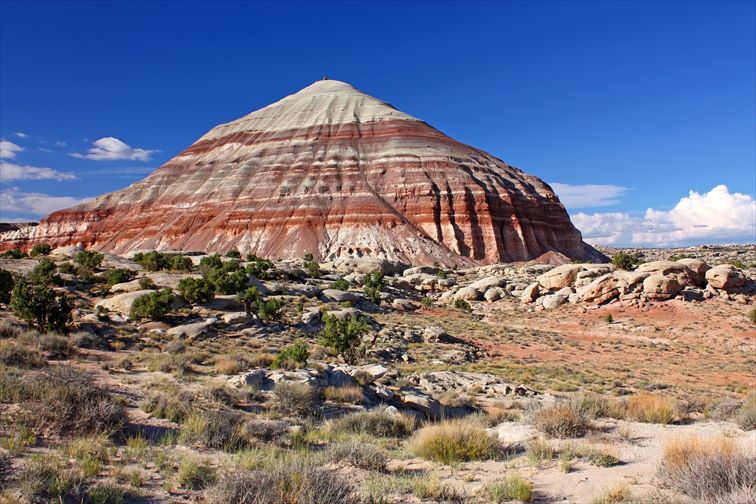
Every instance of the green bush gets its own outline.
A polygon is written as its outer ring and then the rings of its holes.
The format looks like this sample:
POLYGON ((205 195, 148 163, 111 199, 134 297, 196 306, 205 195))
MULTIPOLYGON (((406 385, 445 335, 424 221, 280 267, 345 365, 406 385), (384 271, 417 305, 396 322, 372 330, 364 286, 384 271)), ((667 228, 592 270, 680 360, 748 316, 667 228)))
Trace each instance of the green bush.
POLYGON ((632 270, 634 266, 642 263, 643 261, 639 259, 636 255, 631 255, 624 252, 617 252, 612 256, 611 263, 614 266, 620 269, 627 270, 632 270))
POLYGON ((258 315, 261 321, 277 321, 281 320, 283 316, 282 309, 282 304, 280 300, 272 298, 264 300, 258 299, 257 303, 258 315))
POLYGON ((10 305, 15 314, 20 318, 42 330, 49 331, 65 332, 72 319, 71 312, 71 307, 65 294, 57 292, 47 285, 38 283, 31 283, 24 279, 18 279, 11 293, 10 305))
POLYGON ((178 285, 178 290, 181 296, 190 304, 200 304, 210 302, 214 297, 214 287, 207 281, 205 279, 188 277, 181 280, 178 285))
POLYGON ((273 263, 269 260, 257 257, 253 255, 247 256, 247 261, 252 263, 247 265, 245 269, 248 275, 260 279, 264 279, 268 277, 270 271, 273 267, 273 263))
POLYGON ((321 274, 320 268, 318 262, 315 261, 312 253, 308 253, 304 255, 303 266, 309 277, 314 278, 320 278, 321 274))
POLYGON ((6 304, 10 302, 11 297, 11 293, 13 289, 15 282, 12 272, 0 268, 0 303, 6 304))
POLYGON ((532 499, 533 489, 530 483, 518 476, 510 475, 506 480, 488 483, 484 488, 484 492, 490 501, 497 504, 516 500, 520 502, 530 502, 532 499))
POLYGON ((472 311, 472 307, 471 306, 466 300, 460 299, 455 299, 455 300, 453 304, 454 308, 470 313, 472 311))
POLYGON ((200 271, 205 279, 211 284, 216 292, 223 294, 237 294, 247 288, 248 278, 246 271, 242 268, 238 259, 234 259, 223 262, 218 254, 202 258, 200 264, 200 271))
POLYGON ((85 269, 93 271, 99 268, 104 258, 103 254, 91 251, 83 250, 74 255, 74 261, 80 266, 85 269))
POLYGON ((39 284, 54 284, 59 285, 62 283, 60 278, 56 273, 56 264, 48 258, 43 257, 29 274, 27 278, 30 283, 39 284))
POLYGON ((309 354, 307 345, 303 340, 299 339, 293 344, 283 348, 271 364, 271 368, 276 369, 280 368, 293 369, 304 367, 306 365, 309 354))
POLYGON ((191 271, 193 266, 191 258, 179 255, 166 254, 156 251, 152 251, 147 253, 137 253, 131 258, 136 262, 149 271, 173 270, 178 271, 191 271))
POLYGON ((304 417, 311 415, 315 405, 316 395, 316 391, 313 387, 306 383, 301 383, 281 381, 275 385, 274 392, 277 400, 276 407, 285 414, 294 415, 304 417))
POLYGON ((339 279, 332 283, 330 287, 332 289, 334 289, 344 291, 348 290, 350 285, 348 281, 342 278, 339 278, 339 279))
POLYGON ((252 315, 253 308, 256 308, 258 302, 260 298, 258 291, 255 287, 250 287, 242 291, 237 294, 237 298, 239 302, 243 306, 248 317, 252 315))
POLYGON ((380 304, 380 294, 384 286, 384 275, 377 271, 369 273, 365 276, 364 285, 364 293, 369 300, 375 304, 380 304))
POLYGON ((23 251, 18 248, 9 250, 0 254, 0 258, 6 258, 19 259, 27 257, 27 252, 23 251))
POLYGON ((241 258, 241 255, 239 251, 235 249, 231 249, 233 250, 229 250, 225 255, 227 256, 225 257, 239 259, 241 258))
POLYGON ((30 252, 30 257, 36 257, 40 255, 44 255, 45 256, 49 254, 52 250, 52 248, 49 244, 45 243, 41 243, 33 246, 30 252))
POLYGON ((358 354, 358 347, 361 341, 361 337, 368 331, 368 325, 367 320, 363 317, 355 317, 350 315, 340 319, 333 315, 326 315, 323 317, 324 327, 320 333, 319 340, 320 344, 332 350, 337 354, 342 356, 346 362, 351 364, 357 361, 358 354))
POLYGON ((132 270, 120 268, 110 268, 102 274, 103 278, 108 286, 113 286, 113 285, 130 281, 135 277, 135 272, 132 270))
POLYGON ((134 300, 130 312, 129 316, 131 320, 138 320, 145 319, 158 320, 171 311, 171 303, 173 299, 173 292, 169 289, 162 289, 162 290, 143 295, 134 300))

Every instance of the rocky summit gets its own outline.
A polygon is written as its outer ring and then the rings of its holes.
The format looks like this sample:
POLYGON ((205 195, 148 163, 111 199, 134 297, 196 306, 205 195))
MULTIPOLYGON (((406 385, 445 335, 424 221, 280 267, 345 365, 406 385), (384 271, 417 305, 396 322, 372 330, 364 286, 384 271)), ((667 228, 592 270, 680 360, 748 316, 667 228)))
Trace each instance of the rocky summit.
POLYGON ((188 148, 141 181, 78 206, 52 213, 38 225, 9 230, 0 236, 0 249, 29 248, 40 241, 56 246, 77 245, 118 254, 147 249, 218 252, 232 250, 285 260, 311 253, 320 260, 354 257, 377 257, 414 264, 433 263, 466 265, 538 259, 556 261, 604 259, 602 255, 586 244, 554 192, 546 183, 480 150, 454 140, 425 123, 338 80, 321 80, 279 101, 236 120, 215 127, 188 148))

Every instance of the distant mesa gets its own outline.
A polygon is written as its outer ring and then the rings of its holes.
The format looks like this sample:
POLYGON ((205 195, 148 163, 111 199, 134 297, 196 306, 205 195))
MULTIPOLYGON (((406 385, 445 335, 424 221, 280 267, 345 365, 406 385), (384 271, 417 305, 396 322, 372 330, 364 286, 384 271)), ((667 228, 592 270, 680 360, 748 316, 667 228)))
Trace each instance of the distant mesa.
POLYGON ((55 246, 81 244, 92 249, 122 254, 138 249, 226 251, 231 249, 273 258, 298 258, 309 252, 322 260, 350 257, 379 257, 408 263, 479 264, 533 260, 602 260, 606 258, 584 242, 559 200, 548 184, 482 151, 456 141, 423 122, 342 82, 325 78, 281 100, 241 118, 216 127, 143 180, 80 205, 52 213, 35 226, 6 230, 0 237, 0 251, 18 247, 27 249, 42 240, 55 246))

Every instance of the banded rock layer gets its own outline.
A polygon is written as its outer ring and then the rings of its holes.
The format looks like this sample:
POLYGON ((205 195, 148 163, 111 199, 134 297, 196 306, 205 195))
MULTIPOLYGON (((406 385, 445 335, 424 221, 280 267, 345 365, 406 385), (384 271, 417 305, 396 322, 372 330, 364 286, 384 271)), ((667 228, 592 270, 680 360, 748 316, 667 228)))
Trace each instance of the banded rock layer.
POLYGON ((147 249, 223 252, 232 249, 274 258, 297 258, 310 251, 321 260, 360 256, 379 257, 410 263, 472 264, 530 260, 552 251, 576 260, 603 257, 584 243, 564 208, 548 185, 484 152, 455 141, 429 125, 339 81, 323 80, 279 101, 232 122, 215 127, 195 143, 141 181, 78 206, 52 213, 37 226, 3 233, 0 248, 28 248, 41 240, 55 246, 81 244, 88 248, 122 254, 147 249))

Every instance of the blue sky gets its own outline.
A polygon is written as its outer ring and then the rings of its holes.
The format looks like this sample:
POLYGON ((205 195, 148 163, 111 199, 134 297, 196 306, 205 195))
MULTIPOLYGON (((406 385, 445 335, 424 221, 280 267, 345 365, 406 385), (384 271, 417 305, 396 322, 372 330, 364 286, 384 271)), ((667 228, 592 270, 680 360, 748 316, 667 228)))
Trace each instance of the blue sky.
POLYGON ((457 139, 483 149, 553 184, 588 241, 619 244, 660 244, 756 240, 756 42, 755 2, 421 2, 417 3, 75 2, 4 1, 0 2, 0 135, 4 140, 0 201, 0 220, 36 218, 54 208, 129 185, 184 149, 214 125, 237 118, 325 76, 345 81, 425 121, 457 139), (93 142, 110 136, 123 143, 106 140, 93 155, 93 142))

